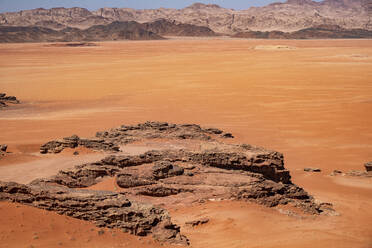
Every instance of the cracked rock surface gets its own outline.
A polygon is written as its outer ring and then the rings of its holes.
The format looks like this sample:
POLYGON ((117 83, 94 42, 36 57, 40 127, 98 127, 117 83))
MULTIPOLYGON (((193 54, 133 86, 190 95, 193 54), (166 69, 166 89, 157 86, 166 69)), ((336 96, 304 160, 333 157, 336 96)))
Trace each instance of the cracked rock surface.
POLYGON ((284 159, 281 153, 245 144, 229 144, 225 142, 226 137, 233 137, 233 135, 214 128, 204 128, 194 124, 173 124, 158 122, 147 122, 142 124, 121 127, 98 133, 94 139, 82 139, 75 135, 58 141, 50 141, 39 149, 44 153, 56 153, 67 147, 72 148, 83 146, 108 153, 106 157, 98 161, 74 166, 48 178, 36 179, 28 185, 0 182, 0 199, 17 202, 45 209, 92 222, 101 227, 118 228, 136 235, 151 235, 159 241, 181 244, 188 244, 187 238, 182 235, 178 226, 173 223, 165 208, 179 204, 189 204, 211 200, 228 200, 249 201, 269 207, 275 207, 279 205, 290 205, 310 214, 333 214, 332 204, 318 202, 302 188, 292 183, 290 173, 284 166, 284 159), (160 144, 183 141, 184 147, 170 146, 166 149, 152 149, 133 155, 124 153, 129 143, 150 141, 148 140, 160 139, 160 144), (107 179, 113 178, 118 192, 90 190, 86 189, 107 179), (197 144, 190 145, 193 141, 197 144))

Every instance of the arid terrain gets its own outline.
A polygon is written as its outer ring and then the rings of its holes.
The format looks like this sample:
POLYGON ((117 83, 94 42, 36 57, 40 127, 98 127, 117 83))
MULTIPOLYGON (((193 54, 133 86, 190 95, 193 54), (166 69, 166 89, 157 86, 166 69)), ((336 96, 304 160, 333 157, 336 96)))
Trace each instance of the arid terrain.
MULTIPOLYGON (((26 184, 38 178, 49 177, 76 165, 98 161, 107 155, 103 152, 82 147, 66 149, 57 154, 40 154, 40 146, 47 142, 76 134, 80 137, 93 137, 97 132, 126 124, 131 125, 151 120, 175 123, 197 123, 204 127, 216 127, 233 134, 234 139, 226 139, 226 143, 245 143, 263 147, 283 153, 285 166, 290 172, 293 182, 314 197, 315 201, 333 203, 334 215, 315 215, 304 213, 290 206, 277 206, 272 208, 249 201, 222 200, 215 198, 206 201, 176 202, 171 206, 166 200, 152 203, 167 207, 173 222, 181 227, 181 233, 189 239, 191 247, 343 247, 372 248, 372 178, 342 175, 330 176, 333 171, 365 170, 363 164, 372 160, 372 40, 249 40, 218 38, 191 38, 150 41, 97 42, 88 46, 66 46, 61 43, 0 44, 0 91, 17 98, 20 102, 0 109, 0 144, 7 144, 7 153, 0 157, 0 181, 13 181, 26 184), (185 222, 208 217, 209 222, 193 227, 185 222), (304 167, 314 167, 322 169, 317 173, 305 172, 304 167)), ((0 202, 0 247, 173 247, 167 243, 161 244, 148 237, 137 237, 116 229, 98 228, 92 223, 17 203, 0 202)), ((146 144, 136 143, 122 148, 127 154, 140 154, 152 147, 180 145, 152 141, 146 144)), ((107 177, 97 184, 90 186, 90 190, 122 191, 111 177, 107 177)))

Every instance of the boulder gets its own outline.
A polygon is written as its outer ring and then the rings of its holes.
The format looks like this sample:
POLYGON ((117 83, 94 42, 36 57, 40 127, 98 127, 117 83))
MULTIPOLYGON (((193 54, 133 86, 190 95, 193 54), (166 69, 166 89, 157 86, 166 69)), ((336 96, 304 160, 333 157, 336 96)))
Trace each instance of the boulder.
POLYGON ((155 180, 161 179, 169 177, 182 175, 184 173, 184 169, 168 161, 158 161, 160 162, 156 162, 152 169, 152 174, 155 180))
POLYGON ((364 165, 367 172, 372 172, 372 161, 370 162, 365 163, 365 165, 364 165))

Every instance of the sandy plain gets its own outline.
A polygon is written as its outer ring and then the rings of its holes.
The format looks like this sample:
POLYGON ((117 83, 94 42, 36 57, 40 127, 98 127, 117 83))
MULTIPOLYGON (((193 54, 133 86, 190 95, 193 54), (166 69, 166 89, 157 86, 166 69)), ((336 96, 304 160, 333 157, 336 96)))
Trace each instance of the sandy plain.
MULTIPOLYGON (((56 156, 45 157, 38 154, 38 147, 49 140, 76 134, 80 136, 94 136, 95 132, 124 124, 131 124, 152 120, 180 123, 194 123, 221 128, 235 135, 237 141, 266 147, 284 153, 286 166, 290 170, 294 181, 320 200, 333 203, 339 216, 302 217, 288 216, 278 211, 249 203, 235 202, 211 202, 180 208, 169 209, 175 222, 181 225, 183 233, 189 237, 193 247, 372 247, 372 180, 363 178, 333 177, 328 175, 334 170, 363 170, 363 162, 372 161, 372 40, 313 40, 303 41, 207 39, 203 40, 179 40, 162 41, 104 42, 95 47, 52 47, 45 44, 0 44, 0 91, 17 96, 23 103, 0 112, 0 143, 8 144, 10 153, 0 160, 0 180, 14 178, 28 182, 30 174, 44 173, 50 165, 49 171, 57 171, 56 165, 63 166, 79 164, 70 150, 56 156), (195 228, 184 226, 185 220, 205 216, 211 220, 208 224, 195 228), (303 167, 320 167, 322 172, 318 174, 303 173, 303 167)), ((150 239, 141 239, 118 231, 105 229, 103 234, 91 224, 45 211, 8 203, 0 203, 0 247, 160 247, 150 239)), ((102 155, 82 150, 81 160, 92 160, 102 155)), ((102 188, 116 190, 109 180, 102 188)))

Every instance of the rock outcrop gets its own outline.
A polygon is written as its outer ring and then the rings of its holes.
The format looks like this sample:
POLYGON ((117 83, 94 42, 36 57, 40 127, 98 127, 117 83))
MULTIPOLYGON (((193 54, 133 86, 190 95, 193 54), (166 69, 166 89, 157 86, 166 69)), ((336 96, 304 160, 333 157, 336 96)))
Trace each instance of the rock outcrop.
POLYGON ((329 206, 315 203, 314 199, 305 191, 291 182, 289 172, 284 168, 283 155, 277 152, 247 145, 229 145, 215 142, 213 149, 201 150, 176 149, 168 150, 151 151, 138 155, 111 155, 97 162, 76 166, 70 169, 61 171, 54 177, 37 180, 30 184, 35 185, 42 183, 63 185, 72 188, 82 188, 91 186, 98 183, 105 177, 116 177, 116 183, 129 196, 141 201, 140 196, 147 196, 155 198, 167 197, 170 202, 182 201, 182 195, 190 193, 189 199, 193 201, 206 200, 212 198, 248 200, 271 207, 281 204, 291 204, 313 214, 317 214, 330 211, 329 206))
POLYGON ((114 128, 106 131, 98 132, 97 133, 95 138, 82 139, 75 135, 58 140, 48 142, 40 147, 40 153, 59 153, 65 148, 74 148, 78 146, 82 146, 96 150, 110 151, 114 152, 119 150, 119 146, 122 145, 146 139, 156 139, 160 138, 165 139, 178 139, 183 140, 187 139, 202 140, 212 140, 219 137, 226 138, 232 138, 232 134, 225 133, 221 130, 213 128, 202 128, 198 125, 192 124, 171 124, 164 122, 147 122, 135 125, 123 125, 118 128, 114 128))
POLYGON ((372 5, 369 0, 325 0, 320 2, 314 1, 305 1, 289 0, 285 2, 274 3, 261 7, 254 7, 244 10, 235 10, 223 8, 217 5, 196 3, 188 7, 181 9, 165 9, 167 8, 138 10, 127 8, 102 8, 95 11, 90 11, 83 8, 62 8, 25 10, 18 12, 4 13, 0 14, 0 25, 13 26, 39 26, 45 28, 59 30, 67 27, 83 29, 86 29, 95 25, 105 25, 117 21, 123 22, 130 21, 135 21, 140 23, 153 22, 160 19, 164 19, 180 23, 206 27, 212 30, 216 33, 231 34, 250 31, 272 31, 276 30, 284 32, 290 32, 322 25, 338 25, 345 29, 359 29, 372 30, 372 25, 370 20, 372 5))
POLYGON ((109 192, 70 189, 65 187, 46 185, 41 184, 29 186, 10 182, 8 183, 0 182, 0 202, 5 200, 24 204, 70 216, 75 218, 93 222, 99 227, 118 228, 126 232, 140 236, 153 235, 154 238, 162 242, 168 242, 180 244, 187 244, 187 239, 180 234, 180 228, 176 225, 172 223, 168 214, 165 210, 148 204, 137 203, 126 198, 124 194, 109 192))
POLYGON ((118 146, 111 142, 107 142, 103 139, 96 138, 90 139, 82 139, 77 136, 78 135, 73 135, 70 137, 66 137, 60 140, 56 140, 48 142, 40 147, 40 153, 44 154, 47 153, 59 153, 65 149, 66 148, 75 148, 79 146, 81 146, 95 150, 101 150, 105 151, 116 152, 120 150, 118 146))
POLYGON ((18 104, 20 103, 18 99, 14 96, 8 96, 4 93, 0 93, 0 109, 3 108, 8 107, 10 103, 11 104, 18 104))
MULTIPOLYGON (((262 148, 245 144, 239 145, 225 143, 226 138, 232 138, 231 134, 215 128, 204 128, 194 124, 172 124, 161 122, 147 122, 136 125, 122 125, 121 127, 97 133, 97 137, 92 139, 82 139, 75 135, 56 141, 49 142, 41 147, 41 153, 57 153, 68 147, 73 148, 80 146, 101 150, 111 153, 100 161, 78 165, 69 169, 62 170, 54 176, 34 180, 28 185, 0 182, 0 199, 30 205, 85 220, 95 222, 97 226, 116 228, 138 235, 152 235, 157 240, 187 245, 187 239, 181 235, 179 227, 173 224, 165 210, 157 206, 167 207, 183 204, 201 203, 210 200, 231 200, 250 201, 270 207, 287 204, 296 207, 309 214, 333 214, 332 204, 319 203, 302 188, 292 183, 289 171, 285 169, 283 154, 262 148), (121 144, 124 151, 134 141, 145 143, 153 139, 170 142, 184 142, 190 145, 180 148, 172 145, 167 149, 151 150, 135 155, 124 155, 118 148, 121 144), (114 179, 119 192, 107 192, 89 190, 85 188, 98 184, 107 178, 114 179)), ((206 222, 195 222, 196 226, 206 222)))

